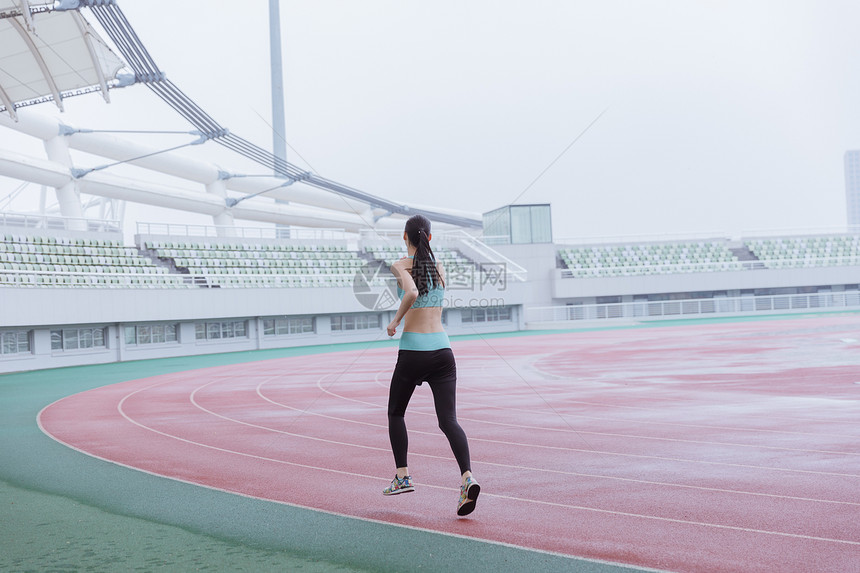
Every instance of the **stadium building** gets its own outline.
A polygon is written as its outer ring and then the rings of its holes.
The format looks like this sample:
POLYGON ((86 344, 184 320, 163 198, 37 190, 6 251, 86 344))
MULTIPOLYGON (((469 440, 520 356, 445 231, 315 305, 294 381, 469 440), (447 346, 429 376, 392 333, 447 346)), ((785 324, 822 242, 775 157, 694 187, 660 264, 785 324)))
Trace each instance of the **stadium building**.
MULTIPOLYGON (((0 130, 41 140, 47 153, 39 158, 0 148, 0 175, 54 191, 60 213, 0 212, 0 372, 152 358, 325 343, 381 339, 396 304, 386 266, 405 253, 400 235, 404 220, 412 213, 426 213, 436 224, 433 245, 452 276, 444 319, 452 335, 569 326, 592 321, 631 322, 695 316, 801 312, 811 309, 839 309, 859 307, 860 234, 852 233, 736 237, 702 236, 593 240, 553 238, 549 205, 488 206, 484 216, 437 207, 401 205, 300 169, 249 143, 216 122, 166 78, 110 3, 91 2, 91 13, 113 37, 101 38, 81 13, 80 2, 32 3, 30 16, 14 2, 3 7, 0 68, 0 130), (64 98, 126 89, 142 83, 189 120, 194 144, 219 144, 272 170, 272 177, 245 178, 204 160, 191 160, 128 138, 65 123, 41 114, 35 104, 61 106, 64 98), (212 215, 211 227, 138 222, 130 243, 118 218, 126 201, 212 215), (154 177, 118 175, 109 167, 129 163, 154 177), (84 201, 98 201, 105 218, 86 216, 84 201), (243 221, 271 223, 270 229, 242 226, 243 221), (163 184, 156 176, 170 176, 182 184, 163 184)), ((847 153, 845 161, 851 203, 857 154, 847 153)))

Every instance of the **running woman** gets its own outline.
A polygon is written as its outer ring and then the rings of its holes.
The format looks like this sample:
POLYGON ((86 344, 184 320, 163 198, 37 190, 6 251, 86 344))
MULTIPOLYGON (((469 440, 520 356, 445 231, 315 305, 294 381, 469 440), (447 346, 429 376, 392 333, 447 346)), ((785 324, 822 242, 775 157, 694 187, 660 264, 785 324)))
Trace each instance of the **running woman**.
POLYGON ((455 359, 441 321, 445 283, 443 266, 436 261, 430 246, 430 221, 422 215, 415 215, 406 222, 403 238, 409 255, 392 264, 391 270, 397 280, 401 302, 394 318, 387 328, 388 336, 394 336, 401 321, 405 319, 399 346, 398 358, 391 381, 388 408, 389 434, 396 465, 396 476, 382 494, 391 495, 415 491, 407 464, 408 437, 405 421, 405 413, 410 399, 416 387, 427 381, 432 391, 439 426, 447 438, 459 466, 462 478, 457 514, 464 517, 474 510, 481 487, 472 476, 467 438, 456 417, 456 368, 455 359))

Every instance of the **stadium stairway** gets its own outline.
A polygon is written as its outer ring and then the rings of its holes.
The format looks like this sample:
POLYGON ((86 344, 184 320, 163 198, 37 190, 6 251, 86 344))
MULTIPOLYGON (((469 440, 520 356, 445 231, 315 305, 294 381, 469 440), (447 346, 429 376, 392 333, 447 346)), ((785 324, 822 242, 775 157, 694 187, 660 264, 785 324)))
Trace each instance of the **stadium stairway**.
POLYGON ((733 256, 740 261, 746 262, 747 261, 758 261, 759 259, 749 248, 745 243, 729 244, 729 249, 733 256))

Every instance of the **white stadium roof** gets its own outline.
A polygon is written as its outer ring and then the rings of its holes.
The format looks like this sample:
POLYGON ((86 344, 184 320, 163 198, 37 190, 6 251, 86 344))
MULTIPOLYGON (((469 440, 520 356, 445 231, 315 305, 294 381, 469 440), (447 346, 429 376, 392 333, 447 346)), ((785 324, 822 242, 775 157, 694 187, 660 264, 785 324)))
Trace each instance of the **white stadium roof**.
POLYGON ((63 97, 98 91, 108 100, 108 88, 120 83, 117 74, 125 67, 124 63, 81 15, 78 11, 52 11, 53 4, 30 2, 26 0, 0 0, 0 106, 0 110, 16 118, 16 108, 53 100, 61 110, 63 97))

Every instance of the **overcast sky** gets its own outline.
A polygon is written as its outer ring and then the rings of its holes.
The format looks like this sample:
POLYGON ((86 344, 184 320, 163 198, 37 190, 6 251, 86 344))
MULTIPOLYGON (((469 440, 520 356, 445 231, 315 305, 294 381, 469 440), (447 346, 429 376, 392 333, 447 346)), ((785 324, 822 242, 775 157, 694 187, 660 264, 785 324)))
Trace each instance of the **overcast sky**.
MULTIPOLYGON (((647 235, 713 232, 724 236, 771 229, 833 228, 845 225, 843 153, 860 147, 860 3, 853 1, 603 1, 553 0, 521 1, 281 0, 289 160, 326 177, 393 200, 484 212, 509 203, 553 203, 554 237, 647 235), (600 119, 531 187, 532 182, 604 110, 600 119)), ((232 132, 271 149, 268 26, 268 2, 120 0, 119 5, 152 55, 171 80, 232 132)), ((86 127, 187 128, 183 122, 144 86, 113 91, 110 106, 94 95, 66 100, 66 120, 86 127)), ((200 151, 226 168, 255 169, 210 143, 200 151)), ((130 218, 177 220, 176 213, 129 207, 130 218)), ((211 217, 187 215, 188 222, 211 224, 211 217)), ((0 188, 0 198, 9 190, 8 180, 0 188)))

